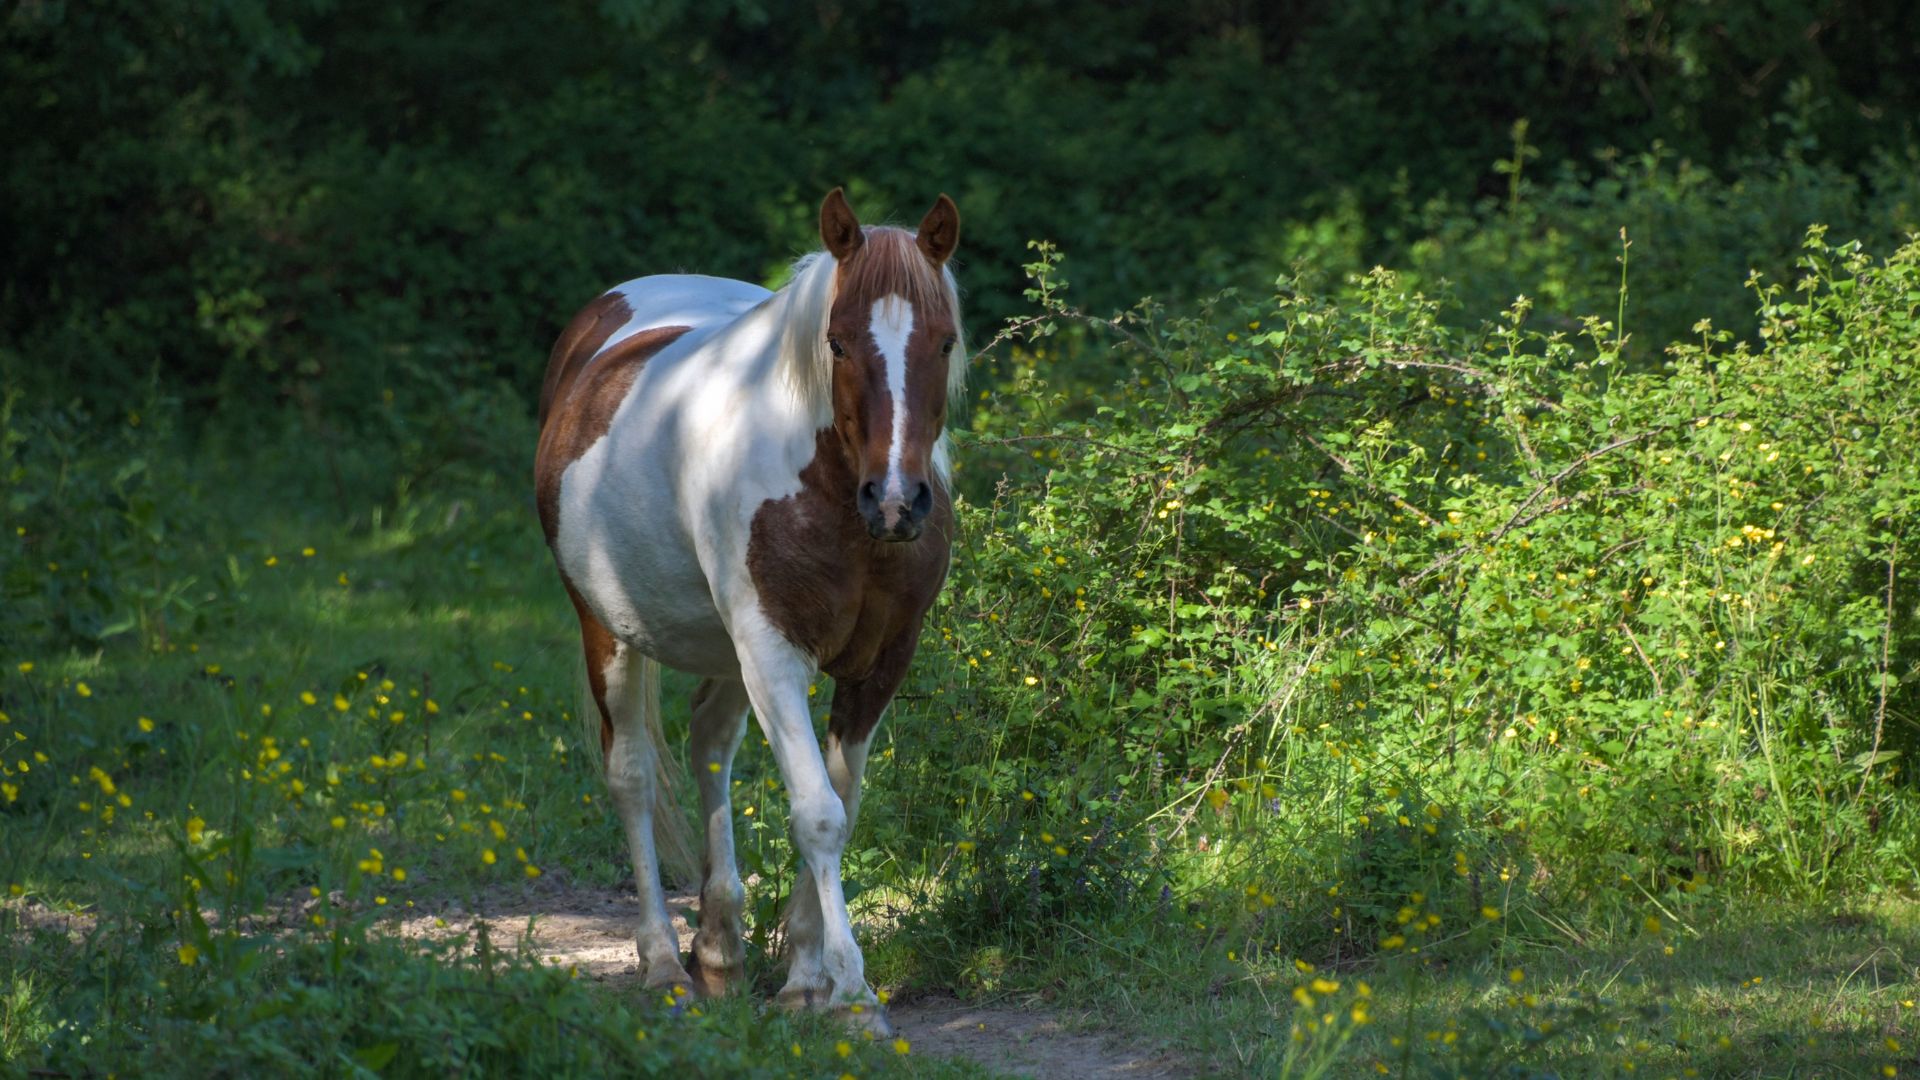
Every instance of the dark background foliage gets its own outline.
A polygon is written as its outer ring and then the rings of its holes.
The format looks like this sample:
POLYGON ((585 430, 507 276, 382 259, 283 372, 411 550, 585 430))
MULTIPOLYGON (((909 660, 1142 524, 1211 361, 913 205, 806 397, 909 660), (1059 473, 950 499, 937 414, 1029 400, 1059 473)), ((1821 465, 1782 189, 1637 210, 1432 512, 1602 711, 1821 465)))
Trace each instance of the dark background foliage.
MULTIPOLYGON (((1486 231, 1531 243, 1606 194, 1624 156, 1662 145, 1659 169, 1616 203, 1685 184, 1741 205, 1723 229, 1784 264, 1809 217, 1883 237, 1910 223, 1911 158, 1898 157, 1920 112, 1920 10, 1896 0, 1711 3, 1702 0, 1202 3, 993 0, 935 3, 624 0, 396 5, 352 0, 159 0, 144 4, 26 1, 0 21, 0 105, 12 130, 0 178, 0 360, 16 381, 117 406, 158 381, 198 414, 293 399, 326 416, 348 412, 361 385, 445 390, 501 377, 526 392, 557 324, 587 296, 622 278, 674 268, 767 279, 812 242, 812 209, 825 189, 845 182, 863 214, 911 221, 941 188, 960 200, 972 317, 985 328, 1018 306, 1025 240, 1048 237, 1092 271, 1077 275, 1080 300, 1098 310, 1269 281, 1296 259, 1329 273, 1426 260, 1470 299, 1510 300, 1513 253, 1487 249, 1486 231), (1759 161, 1786 178, 1772 194, 1825 194, 1820 214, 1748 202, 1725 190, 1759 161), (1542 223, 1500 213, 1560 164, 1542 223), (1528 151, 1516 150, 1511 126, 1524 118, 1528 151)), ((1675 277, 1696 272, 1716 236, 1672 244, 1675 277)), ((1566 272, 1605 283, 1614 253, 1602 244, 1566 272)))

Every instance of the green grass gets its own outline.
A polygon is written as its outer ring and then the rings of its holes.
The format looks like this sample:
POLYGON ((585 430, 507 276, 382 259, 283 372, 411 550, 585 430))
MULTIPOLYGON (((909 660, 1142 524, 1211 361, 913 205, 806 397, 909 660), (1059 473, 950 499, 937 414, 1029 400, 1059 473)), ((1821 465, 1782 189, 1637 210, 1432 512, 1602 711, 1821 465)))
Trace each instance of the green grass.
MULTIPOLYGON (((532 868, 607 887, 624 877, 625 855, 576 725, 574 630, 515 474, 473 469, 394 496, 371 484, 359 503, 310 493, 294 448, 270 445, 252 460, 264 477, 152 443, 151 483, 177 524, 144 572, 190 582, 181 602, 96 646, 8 640, 0 687, 9 773, 0 872, 14 896, 0 917, 0 1046, 12 1066, 140 1071, 307 1071, 316 1075, 540 1068, 558 1075, 695 1069, 705 1075, 973 1074, 973 1069, 857 1044, 840 1057, 841 1032, 819 1019, 768 1014, 763 1002, 728 1001, 698 1016, 543 968, 505 943, 464 940, 436 955, 383 938, 380 920, 412 904, 520 887, 532 868), (239 916, 283 909, 319 890, 318 922, 247 931, 239 916), (80 915, 78 936, 26 926, 28 906, 80 915)), ((929 755, 951 743, 956 706, 937 692, 904 702, 888 726, 849 873, 869 888, 856 905, 879 928, 868 952, 874 981, 901 989, 1026 998, 1181 1047, 1201 1071, 1249 1075, 1489 1075, 1511 1063, 1520 1075, 1876 1076, 1913 1069, 1920 914, 1894 895, 1784 907, 1771 898, 1715 895, 1681 911, 1629 901, 1559 909, 1534 900, 1471 932, 1471 947, 1433 945, 1423 957, 1366 944, 1304 973, 1281 945, 1315 937, 1250 918, 1226 863, 1188 852, 1163 864, 1170 901, 1149 893, 1036 926, 986 928, 960 898, 953 844, 990 817, 982 806, 941 806, 914 793, 929 755), (1352 1020, 1361 981, 1370 985, 1363 1025, 1352 1020)), ((768 757, 754 738, 740 757, 743 859, 773 880, 787 863, 783 804, 768 757)), ((83 557, 47 551, 34 522, 9 520, 18 560, 49 576, 102 572, 83 557)), ((749 904, 765 927, 777 900, 763 884, 749 904)), ((669 725, 684 722, 684 683, 668 690, 669 725)), ((769 980, 771 940, 763 931, 753 963, 769 980)), ((1318 909, 1282 895, 1281 909, 1302 920, 1318 909)))
POLYGON ((1098 941, 1064 933, 1056 947, 1023 959, 1017 993, 1046 987, 1049 998, 1099 1017, 1101 1023, 1164 1039, 1226 1072, 1257 1076, 1374 1076, 1538 1076, 1881 1077, 1890 1066, 1901 1076, 1916 1065, 1916 995, 1920 995, 1920 914, 1911 903, 1887 901, 1843 911, 1775 910, 1716 904, 1694 927, 1584 926, 1575 937, 1541 923, 1508 929, 1491 954, 1430 960, 1403 954, 1304 970, 1289 956, 1245 956, 1136 925, 1108 928, 1098 941), (1366 1023, 1352 1022, 1364 982, 1366 1023), (1339 984, 1330 994, 1314 993, 1315 979, 1339 984), (1297 989, 1309 993, 1311 1008, 1294 998, 1297 989))

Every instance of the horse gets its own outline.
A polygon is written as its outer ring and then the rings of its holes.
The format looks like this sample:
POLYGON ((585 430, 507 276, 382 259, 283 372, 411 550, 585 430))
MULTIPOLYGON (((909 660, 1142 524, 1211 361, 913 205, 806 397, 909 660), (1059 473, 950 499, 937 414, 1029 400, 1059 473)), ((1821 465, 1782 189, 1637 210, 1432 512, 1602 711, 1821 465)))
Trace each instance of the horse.
POLYGON ((643 985, 674 995, 727 995, 744 980, 743 885, 736 866, 729 795, 731 765, 751 709, 771 749, 789 796, 792 838, 801 864, 786 915, 788 965, 779 1005, 833 1012, 879 1035, 890 1031, 883 1006, 867 983, 844 898, 839 866, 859 810, 861 781, 874 731, 911 664, 923 619, 946 578, 954 529, 945 420, 966 373, 958 292, 948 261, 959 241, 959 211, 942 193, 915 230, 861 225, 839 187, 825 196, 818 219, 823 249, 798 259, 789 282, 775 293, 746 282, 698 275, 647 276, 616 286, 578 312, 553 346, 541 394, 534 485, 540 523, 578 622, 608 791, 625 833, 642 908, 635 935, 643 985), (660 666, 701 677, 692 695, 689 749, 705 829, 697 931, 684 966, 662 891, 655 831, 676 821, 659 724, 660 666), (823 752, 809 706, 809 688, 822 671, 835 681, 823 752))

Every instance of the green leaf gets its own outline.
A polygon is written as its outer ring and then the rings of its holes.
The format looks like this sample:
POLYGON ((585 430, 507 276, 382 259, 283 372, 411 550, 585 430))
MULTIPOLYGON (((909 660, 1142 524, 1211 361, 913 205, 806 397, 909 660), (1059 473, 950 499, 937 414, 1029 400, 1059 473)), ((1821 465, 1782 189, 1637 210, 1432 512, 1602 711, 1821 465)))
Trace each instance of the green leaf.
POLYGON ((1896 759, 1901 756, 1901 752, 1896 750, 1866 751, 1852 758, 1852 763, 1856 769, 1863 771, 1896 759))
POLYGON ((354 1059, 371 1071, 379 1072, 392 1062, 399 1052, 399 1043, 389 1041, 357 1049, 353 1053, 354 1059))

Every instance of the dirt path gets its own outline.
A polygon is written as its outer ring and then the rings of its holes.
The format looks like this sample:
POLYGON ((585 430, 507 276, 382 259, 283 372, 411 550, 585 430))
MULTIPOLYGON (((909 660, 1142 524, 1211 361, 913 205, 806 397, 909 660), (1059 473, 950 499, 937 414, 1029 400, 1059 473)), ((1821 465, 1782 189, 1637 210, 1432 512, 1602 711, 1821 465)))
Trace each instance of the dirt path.
POLYGON ((1059 1015, 1044 1008, 1023 1008, 1010 1005, 970 1006, 947 996, 891 1005, 890 1017, 918 1054, 969 1060, 1003 1072, 1033 1076, 1042 1080, 1122 1080, 1180 1080, 1200 1074, 1186 1061, 1168 1050, 1129 1041, 1121 1035, 1068 1029, 1059 1015))
MULTIPOLYGON (((1202 1074, 1192 1064, 1167 1049, 1113 1033, 1085 1030, 1085 1018, 1068 1017, 1046 1008, 1006 1004, 970 1005, 946 995, 929 995, 894 1001, 889 1016, 917 1054, 973 1061, 1005 1073, 1024 1074, 1050 1080, 1181 1080, 1202 1074)), ((576 967, 582 975, 619 987, 638 977, 632 935, 639 904, 627 891, 542 882, 538 887, 484 896, 473 911, 455 902, 435 910, 420 907, 399 922, 399 932, 408 937, 437 938, 471 931, 481 921, 502 947, 523 939, 531 922, 530 948, 546 963, 576 967)), ((683 949, 690 945, 693 930, 677 912, 697 905, 697 896, 686 894, 668 897, 683 949)))

